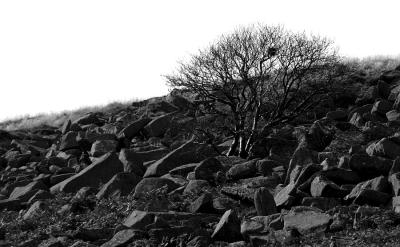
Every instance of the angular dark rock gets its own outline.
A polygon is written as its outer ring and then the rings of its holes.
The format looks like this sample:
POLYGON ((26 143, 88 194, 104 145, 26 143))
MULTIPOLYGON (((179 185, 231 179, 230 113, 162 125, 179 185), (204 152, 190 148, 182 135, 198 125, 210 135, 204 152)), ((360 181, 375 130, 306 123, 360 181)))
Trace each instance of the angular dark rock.
POLYGON ((295 201, 295 197, 294 194, 296 190, 295 189, 295 184, 291 183, 287 185, 277 193, 274 197, 275 203, 277 207, 282 207, 286 208, 292 206, 293 202, 295 201))
POLYGON ((383 176, 364 182, 360 183, 355 187, 353 189, 345 198, 345 200, 350 201, 356 204, 361 205, 367 204, 373 206, 385 205, 389 201, 391 197, 389 194, 385 193, 387 191, 388 187, 387 179, 383 176))
POLYGON ((69 193, 78 191, 80 188, 88 186, 97 188, 101 184, 105 184, 116 174, 123 171, 123 165, 120 161, 115 153, 109 153, 102 156, 95 161, 90 165, 75 175, 51 187, 51 192, 54 193, 58 191, 69 193))
POLYGON ((379 156, 394 159, 399 156, 400 156, 400 145, 399 145, 387 138, 384 138, 379 141, 372 144, 367 147, 366 152, 371 156, 379 156))
POLYGON ((90 152, 93 157, 99 157, 107 153, 111 152, 115 152, 118 144, 117 141, 113 140, 97 140, 99 141, 95 141, 92 145, 91 150, 90 152))
POLYGON ((78 134, 78 132, 71 131, 62 136, 60 145, 59 150, 62 151, 68 150, 71 149, 76 149, 80 148, 80 146, 77 140, 78 134))
POLYGON ((352 170, 356 172, 361 176, 366 177, 370 177, 368 178, 375 177, 381 175, 387 176, 392 166, 393 161, 388 159, 382 158, 383 157, 370 156, 366 154, 356 154, 352 155, 349 161, 349 165, 352 170))
POLYGON ((138 176, 133 173, 119 173, 115 175, 100 189, 96 196, 98 199, 103 198, 119 196, 125 196, 129 194, 136 186, 140 181, 142 178, 138 176))
POLYGON ((164 178, 144 178, 136 185, 135 189, 134 198, 138 198, 145 194, 165 186, 167 187, 167 191, 171 191, 179 187, 176 183, 168 179, 164 178))
POLYGON ((143 162, 140 156, 134 151, 130 149, 121 149, 120 153, 119 154, 119 159, 122 163, 124 167, 124 172, 130 172, 134 173, 139 176, 143 176, 145 171, 145 167, 143 166, 143 162))
POLYGON ((149 136, 152 137, 158 137, 163 136, 169 127, 171 123, 172 118, 174 115, 174 113, 170 113, 170 114, 163 115, 152 120, 147 124, 144 128, 149 136))
POLYGON ((9 199, 18 199, 24 202, 28 201, 32 196, 40 190, 48 190, 47 186, 41 181, 40 180, 38 181, 34 181, 25 186, 21 187, 16 187, 12 192, 10 195, 9 199))
POLYGON ((183 177, 187 177, 188 173, 193 172, 195 168, 200 164, 197 163, 192 163, 184 165, 175 168, 169 171, 170 174, 173 175, 178 175, 183 177))
POLYGON ((340 205, 340 201, 339 200, 335 198, 319 197, 304 197, 301 204, 302 206, 306 206, 318 208, 324 211, 326 211, 340 205))
POLYGON ((276 205, 274 199, 273 195, 265 188, 259 188, 255 193, 254 198, 254 202, 258 217, 259 216, 266 216, 277 213, 276 205))
POLYGON ((339 186, 334 183, 330 181, 325 177, 321 175, 317 175, 313 180, 311 184, 310 192, 313 197, 328 197, 341 198, 345 196, 346 195, 346 191, 342 190, 339 186))
POLYGON ((146 118, 141 118, 131 123, 119 132, 118 137, 121 138, 126 138, 129 140, 130 140, 140 132, 151 120, 152 119, 148 118, 144 117, 146 118))
POLYGON ((227 210, 221 218, 214 230, 214 231, 211 237, 214 240, 218 240, 222 241, 229 242, 229 243, 242 240, 241 234, 240 231, 240 221, 237 216, 236 212, 232 210, 227 210))
POLYGON ((392 109, 393 103, 389 102, 391 101, 384 100, 380 100, 376 102, 375 102, 371 110, 371 114, 380 114, 384 116, 386 116, 386 113, 392 109))
POLYGON ((209 187, 210 185, 208 181, 204 180, 190 180, 188 184, 185 187, 183 194, 198 194, 204 191, 204 188, 209 187))
POLYGON ((151 165, 147 169, 143 177, 150 177, 161 176, 167 173, 171 170, 179 166, 190 163, 194 163, 199 162, 204 159, 208 157, 216 156, 218 154, 212 148, 207 145, 195 143, 193 140, 187 142, 178 148, 169 153, 162 158, 151 165))
POLYGON ((397 173, 392 174, 389 178, 389 182, 391 183, 392 189, 395 196, 400 196, 400 174, 399 172, 397 173))
POLYGON ((222 171, 224 168, 220 162, 215 158, 208 158, 202 161, 195 167, 194 172, 195 179, 202 180, 213 182, 215 181, 216 174, 218 171, 222 171))
POLYGON ((396 110, 391 110, 386 113, 386 116, 389 122, 393 122, 398 123, 400 122, 400 112, 396 110))
POLYGON ((257 175, 257 171, 256 162, 259 160, 258 159, 252 160, 251 160, 241 164, 237 164, 230 168, 226 173, 226 175, 227 179, 232 180, 236 180, 245 178, 254 177, 257 175))
POLYGON ((191 203, 189 207, 189 211, 193 213, 214 213, 213 203, 213 199, 212 194, 208 193, 204 193, 193 202, 191 203))
POLYGON ((324 232, 327 228, 331 220, 331 216, 318 210, 314 208, 308 207, 295 207, 286 215, 284 217, 284 229, 288 230, 292 229, 296 229, 300 234, 305 234, 313 232, 313 233, 320 232, 324 232))

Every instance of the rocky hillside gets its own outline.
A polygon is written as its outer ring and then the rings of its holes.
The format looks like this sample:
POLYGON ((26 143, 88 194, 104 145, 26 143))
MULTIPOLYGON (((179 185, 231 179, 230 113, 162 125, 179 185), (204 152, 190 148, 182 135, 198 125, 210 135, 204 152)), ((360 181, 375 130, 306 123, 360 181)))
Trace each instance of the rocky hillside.
POLYGON ((270 135, 256 142, 248 159, 224 156, 231 139, 222 137, 211 145, 193 137, 193 130, 199 123, 213 125, 213 118, 196 114, 196 101, 173 92, 168 96, 135 103, 118 111, 88 113, 73 121, 67 120, 61 128, 49 127, 0 132, 0 246, 202 246, 383 246, 400 246, 400 67, 372 78, 359 73, 348 76, 337 88, 337 92, 314 112, 301 121, 274 129, 270 135))

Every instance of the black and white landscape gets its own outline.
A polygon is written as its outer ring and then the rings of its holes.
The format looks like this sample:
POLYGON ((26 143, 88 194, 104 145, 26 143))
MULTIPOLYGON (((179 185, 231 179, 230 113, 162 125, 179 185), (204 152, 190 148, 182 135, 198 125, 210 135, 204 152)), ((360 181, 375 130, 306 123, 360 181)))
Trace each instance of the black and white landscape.
MULTIPOLYGON (((310 32, 296 31, 284 25, 259 23, 233 27, 232 31, 224 33, 175 64, 173 69, 160 77, 169 89, 168 95, 75 110, 5 120, 0 123, 0 246, 82 247, 153 246, 226 246, 235 247, 260 246, 400 246, 400 59, 397 55, 357 58, 344 55, 334 39, 310 32)), ((15 99, 21 101, 16 92, 15 99)))

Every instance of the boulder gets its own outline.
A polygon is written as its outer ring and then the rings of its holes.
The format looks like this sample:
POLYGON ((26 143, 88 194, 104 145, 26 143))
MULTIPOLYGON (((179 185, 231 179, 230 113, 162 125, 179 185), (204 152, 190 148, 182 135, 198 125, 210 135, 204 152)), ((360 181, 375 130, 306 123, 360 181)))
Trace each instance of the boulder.
POLYGON ((98 199, 103 198, 119 196, 125 196, 129 194, 136 186, 140 181, 142 178, 138 176, 133 173, 119 173, 113 176, 100 190, 97 194, 96 196, 98 199))
POLYGON ((26 165, 31 159, 32 155, 28 153, 24 154, 20 154, 18 151, 8 152, 4 155, 8 166, 14 168, 19 168, 26 165))
POLYGON ((370 156, 366 154, 355 154, 353 155, 352 155, 349 161, 349 165, 352 170, 356 172, 362 177, 370 177, 368 178, 375 177, 381 175, 387 176, 392 166, 393 161, 388 159, 382 158, 383 157, 370 156))
POLYGON ((400 156, 400 145, 394 142, 387 138, 384 138, 379 141, 374 143, 373 143, 367 147, 366 152, 371 156, 379 156, 394 159, 399 156, 400 156))
POLYGON ((341 198, 345 196, 346 195, 346 191, 342 190, 339 186, 334 183, 330 181, 325 177, 320 175, 317 175, 313 180, 311 184, 310 192, 313 197, 328 197, 341 198))
POLYGON ((266 216, 255 216, 249 219, 250 218, 244 218, 241 224, 241 233, 243 237, 247 240, 248 240, 250 236, 255 235, 262 235, 272 230, 279 230, 283 229, 283 225, 282 216, 280 213, 270 215, 266 216))
POLYGON ((373 206, 384 206, 388 203, 391 198, 391 195, 381 192, 375 190, 367 189, 362 189, 362 187, 356 186, 351 192, 351 193, 344 198, 344 199, 348 201, 352 201, 352 203, 360 205, 365 205, 365 204, 373 206))
POLYGON ((390 182, 395 196, 400 196, 400 173, 396 173, 392 174, 389 178, 389 182, 390 182))
POLYGON ((295 186, 297 186, 293 183, 290 183, 283 188, 274 196, 274 200, 277 207, 282 208, 282 207, 287 208, 293 205, 294 202, 296 198, 295 197, 295 186))
POLYGON ((215 211, 213 207, 213 198, 211 193, 208 193, 206 192, 199 197, 189 205, 189 211, 192 213, 214 213, 215 211))
POLYGON ((162 137, 169 127, 171 123, 172 118, 174 115, 174 113, 170 113, 170 114, 163 115, 156 118, 149 122, 144 128, 149 136, 152 137, 162 137))
POLYGON ((170 174, 173 175, 178 175, 186 178, 189 173, 194 171, 194 170, 198 165, 198 163, 191 163, 189 164, 183 165, 175 168, 169 171, 170 174))
POLYGON ((65 121, 63 125, 60 130, 61 130, 61 134, 63 135, 70 131, 71 129, 71 124, 72 124, 71 120, 67 120, 69 121, 65 121))
POLYGON ((350 123, 355 126, 359 128, 363 127, 366 121, 362 115, 360 113, 356 112, 354 113, 353 113, 350 120, 349 119, 349 123, 350 123))
POLYGON ((386 193, 389 189, 389 184, 387 178, 383 176, 382 176, 357 184, 352 190, 349 195, 345 196, 345 200, 352 201, 353 203, 361 205, 366 204, 374 206, 385 205, 388 201, 390 199, 390 195, 386 193))
POLYGON ((400 123, 400 112, 396 110, 391 110, 386 113, 386 116, 389 122, 391 122, 400 123))
POLYGON ((147 151, 134 151, 136 152, 135 155, 136 156, 142 160, 144 164, 144 162, 152 161, 156 161, 160 159, 166 155, 170 152, 170 150, 165 148, 158 148, 160 149, 155 149, 147 151))
POLYGON ((396 196, 392 198, 392 207, 393 209, 396 213, 400 213, 400 196, 396 196))
POLYGON ((324 232, 327 228, 331 220, 331 216, 316 209, 311 207, 294 207, 288 214, 284 216, 284 229, 288 230, 293 229, 297 230, 300 234, 304 235, 310 233, 324 232))
POLYGON ((240 221, 238 218, 236 213, 232 210, 227 210, 221 218, 214 230, 214 231, 211 237, 214 240, 224 241, 230 243, 242 240, 242 239, 240 231, 240 221))
POLYGON ((204 188, 208 187, 211 185, 205 180, 190 180, 188 184, 186 186, 183 192, 184 195, 193 194, 198 194, 204 191, 204 188))
POLYGON ((259 216, 266 216, 277 213, 276 205, 274 199, 273 195, 265 188, 259 188, 256 192, 254 196, 254 202, 258 217, 259 216))
POLYGON ((107 153, 111 152, 115 152, 118 144, 117 141, 113 140, 96 140, 92 145, 91 150, 90 152, 93 157, 99 157, 107 153))
POLYGON ((215 158, 207 158, 199 163, 195 168, 194 171, 194 178, 198 180, 205 180, 213 183, 215 180, 217 172, 222 171, 224 168, 219 160, 215 158))
POLYGON ((234 166, 229 169, 226 173, 226 177, 230 180, 235 180, 258 176, 257 175, 257 170, 256 163, 259 159, 255 159, 244 163, 234 165, 234 166))
POLYGON ((312 150, 320 152, 324 150, 331 142, 333 139, 335 135, 334 131, 328 128, 321 123, 323 122, 316 120, 318 121, 315 121, 306 134, 304 140, 308 148, 312 150))
POLYGON ((313 207, 318 208, 324 211, 327 211, 335 207, 340 205, 340 201, 339 200, 335 198, 321 197, 303 197, 301 205, 304 206, 313 207))
POLYGON ((54 193, 60 191, 67 193, 73 193, 77 191, 83 187, 93 187, 97 188, 101 184, 105 184, 116 174, 123 171, 123 165, 120 161, 115 153, 109 153, 102 156, 95 161, 90 165, 75 175, 51 187, 51 192, 54 193))
POLYGON ((41 181, 39 179, 38 181, 34 181, 25 186, 21 187, 16 187, 12 192, 10 195, 9 199, 18 199, 24 202, 28 201, 30 198, 40 190, 48 190, 47 186, 41 181))
POLYGON ((326 170, 321 171, 321 175, 325 176, 327 179, 339 185, 348 184, 356 184, 362 181, 362 178, 355 171, 349 170, 342 168, 337 167, 333 167, 326 170))
POLYGON ((136 152, 131 149, 121 149, 120 153, 119 154, 119 159, 122 163, 124 168, 124 172, 130 172, 134 173, 139 176, 143 176, 145 171, 145 167, 143 165, 143 161, 141 157, 136 152))
POLYGON ((309 164, 316 163, 318 158, 318 153, 309 149, 307 147, 300 145, 295 151, 289 164, 289 167, 286 174, 285 184, 288 184, 290 181, 290 176, 293 170, 296 166, 304 167, 309 164))
POLYGON ((49 192, 45 190, 40 190, 38 191, 29 199, 28 204, 32 204, 37 201, 42 200, 51 199, 55 197, 49 192))
POLYGON ((143 177, 150 177, 161 176, 167 173, 171 170, 179 166, 190 163, 194 163, 199 162, 204 159, 208 157, 216 156, 217 154, 213 148, 207 145, 195 143, 192 139, 178 148, 169 153, 162 158, 151 165, 147 169, 143 177))
POLYGON ((145 118, 141 118, 131 123, 119 132, 118 137, 121 138, 126 138, 130 140, 138 134, 151 120, 150 118, 144 117, 145 118))
POLYGON ((264 176, 268 176, 272 174, 273 170, 273 168, 278 167, 281 165, 280 163, 274 160, 266 159, 261 159, 263 160, 258 160, 256 163, 257 172, 262 175, 264 176))
POLYGON ((380 100, 376 102, 375 102, 371 110, 371 114, 380 114, 384 116, 386 116, 386 113, 392 109, 393 103, 389 102, 391 101, 384 100, 380 100))
POLYGON ((65 151, 71 149, 76 149, 80 148, 80 146, 77 140, 78 134, 78 132, 71 131, 62 136, 60 145, 59 150, 61 151, 65 151))
POLYGON ((136 185, 134 194, 134 198, 138 198, 142 196, 155 190, 160 189, 165 186, 167 187, 167 191, 171 191, 179 187, 179 185, 169 179, 163 178, 144 178, 136 185))

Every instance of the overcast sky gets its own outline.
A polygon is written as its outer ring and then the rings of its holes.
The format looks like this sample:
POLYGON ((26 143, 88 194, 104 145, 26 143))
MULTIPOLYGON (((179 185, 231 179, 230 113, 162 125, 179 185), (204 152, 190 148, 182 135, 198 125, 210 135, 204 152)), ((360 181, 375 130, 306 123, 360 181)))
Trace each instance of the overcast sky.
POLYGON ((283 24, 289 29, 317 33, 332 38, 340 48, 341 54, 350 56, 361 57, 376 55, 400 55, 399 8, 398 0, 382 0, 378 1, 360 0, 302 0, 283 1, 279 0, 247 0, 243 1, 229 0, 158 0, 103 1, 99 0, 50 0, 46 1, 36 0, 0 0, 0 120, 21 115, 74 109, 83 106, 104 104, 114 101, 124 101, 136 98, 145 98, 167 94, 168 89, 161 75, 169 73, 176 67, 177 61, 183 59, 214 40, 221 34, 229 32, 240 25, 259 23, 272 24, 283 24))

